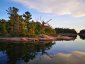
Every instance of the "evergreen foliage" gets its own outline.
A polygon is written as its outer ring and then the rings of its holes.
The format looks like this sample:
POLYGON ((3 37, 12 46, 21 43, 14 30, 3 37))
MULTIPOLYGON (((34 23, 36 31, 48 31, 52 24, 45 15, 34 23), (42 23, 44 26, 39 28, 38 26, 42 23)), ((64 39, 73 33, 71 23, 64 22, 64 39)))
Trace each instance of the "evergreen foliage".
POLYGON ((15 7, 9 7, 7 11, 6 9, 8 16, 9 14, 9 20, 1 19, 0 20, 0 36, 4 36, 3 35, 7 36, 11 36, 16 37, 17 36, 18 37, 25 36, 32 37, 33 36, 34 37, 43 33, 44 34, 49 34, 47 35, 53 34, 56 32, 49 26, 44 26, 42 27, 42 24, 39 22, 32 20, 32 16, 30 12, 28 11, 26 11, 23 15, 19 15, 19 13, 18 15, 19 9, 15 7), (42 33, 42 28, 44 29, 42 33))

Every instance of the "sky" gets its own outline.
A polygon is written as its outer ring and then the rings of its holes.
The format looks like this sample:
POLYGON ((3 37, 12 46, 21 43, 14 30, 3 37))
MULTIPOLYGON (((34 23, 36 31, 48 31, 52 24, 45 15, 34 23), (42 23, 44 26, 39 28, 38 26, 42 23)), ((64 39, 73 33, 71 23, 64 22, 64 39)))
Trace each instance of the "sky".
POLYGON ((83 29, 85 29, 85 0, 0 0, 0 19, 8 19, 9 16, 6 11, 9 7, 13 7, 13 6, 18 8, 19 9, 19 13, 21 16, 24 12, 29 11, 32 15, 33 20, 36 20, 34 21, 38 20, 41 21, 39 20, 44 20, 45 22, 49 20, 49 19, 53 19, 47 24, 49 24, 54 28, 65 28, 76 29, 77 32, 78 30, 78 32, 83 29))

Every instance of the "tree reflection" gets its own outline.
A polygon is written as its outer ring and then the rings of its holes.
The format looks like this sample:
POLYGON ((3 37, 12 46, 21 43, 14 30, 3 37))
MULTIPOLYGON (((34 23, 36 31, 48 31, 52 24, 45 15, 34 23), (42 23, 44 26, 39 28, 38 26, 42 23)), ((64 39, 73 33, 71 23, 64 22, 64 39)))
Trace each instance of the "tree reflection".
POLYGON ((8 57, 7 61, 8 59, 8 64, 16 64, 18 60, 24 60, 24 62, 29 62, 29 61, 34 59, 38 53, 39 52, 43 53, 41 54, 47 53, 46 50, 49 50, 52 46, 54 43, 50 42, 45 42, 39 43, 41 42, 33 43, 9 43, 5 42, 7 43, 0 43, 0 51, 3 51, 4 52, 5 50, 8 57))

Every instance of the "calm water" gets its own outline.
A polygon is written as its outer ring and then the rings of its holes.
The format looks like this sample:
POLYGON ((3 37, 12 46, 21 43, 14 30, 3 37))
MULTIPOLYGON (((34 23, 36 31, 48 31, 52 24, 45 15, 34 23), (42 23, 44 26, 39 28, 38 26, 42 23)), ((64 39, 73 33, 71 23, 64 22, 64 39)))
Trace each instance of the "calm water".
POLYGON ((77 39, 69 41, 61 41, 49 42, 33 43, 6 43, 8 42, 4 43, 0 43, 0 64, 85 64, 85 40, 84 40, 77 38, 77 39))

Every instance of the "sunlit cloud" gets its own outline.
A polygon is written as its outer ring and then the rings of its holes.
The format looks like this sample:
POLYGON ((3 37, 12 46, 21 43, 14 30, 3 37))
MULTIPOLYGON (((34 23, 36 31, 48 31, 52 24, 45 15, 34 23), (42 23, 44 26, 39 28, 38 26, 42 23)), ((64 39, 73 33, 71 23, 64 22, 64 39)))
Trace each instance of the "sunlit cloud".
POLYGON ((26 6, 26 7, 35 9, 41 12, 47 13, 51 13, 59 15, 71 15, 75 17, 80 17, 85 16, 85 6, 84 8, 85 4, 85 0, 11 0, 17 2, 18 2, 26 6))
POLYGON ((30 61, 28 64, 36 64, 34 63, 39 64, 85 64, 85 52, 82 52, 76 51, 74 52, 73 52, 69 54, 59 53, 54 55, 48 56, 49 55, 44 55, 40 57, 30 61))

